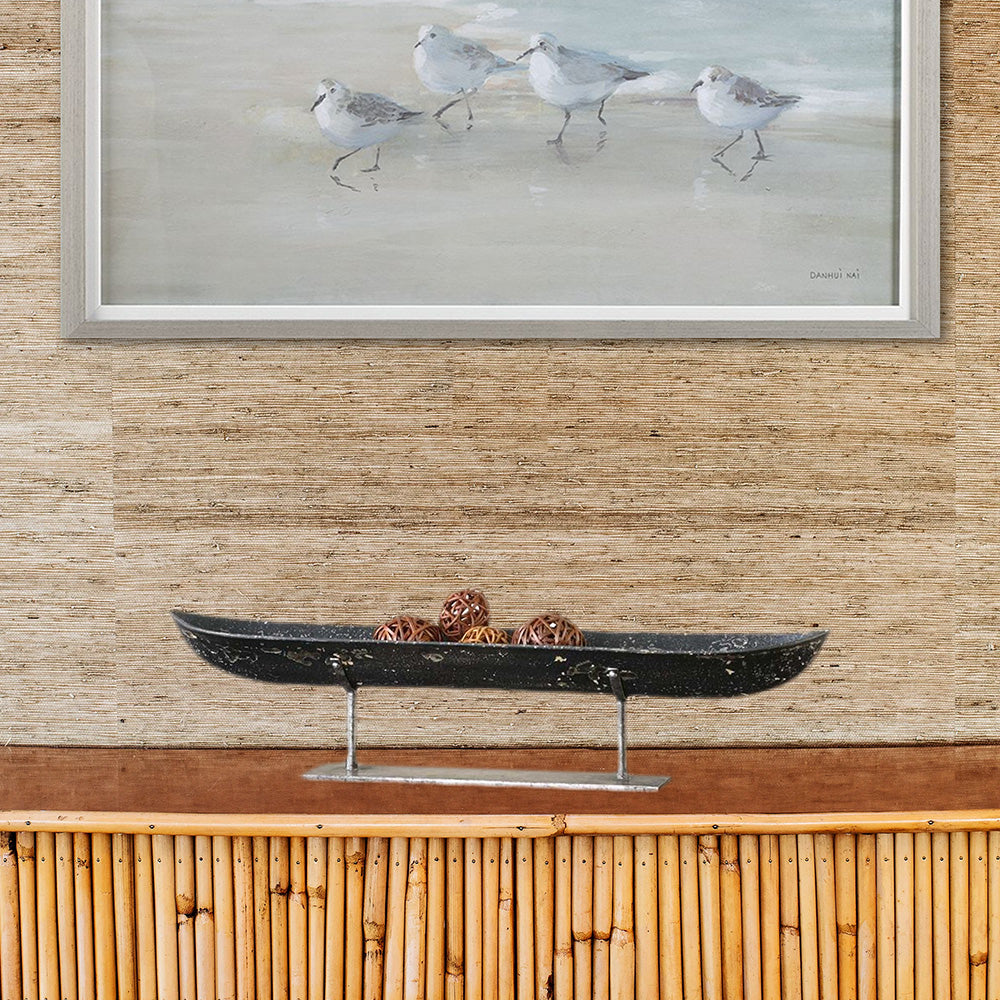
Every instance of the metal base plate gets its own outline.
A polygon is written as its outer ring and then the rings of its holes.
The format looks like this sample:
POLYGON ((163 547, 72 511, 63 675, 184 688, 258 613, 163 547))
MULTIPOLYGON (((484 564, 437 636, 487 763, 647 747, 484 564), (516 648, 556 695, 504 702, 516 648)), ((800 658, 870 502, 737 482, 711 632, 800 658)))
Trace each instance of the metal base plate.
POLYGON ((302 776, 307 779, 324 781, 409 783, 498 787, 553 788, 569 790, 622 791, 656 791, 671 779, 667 776, 631 775, 623 779, 612 773, 527 770, 507 770, 468 768, 445 768, 368 765, 360 764, 355 771, 348 771, 344 762, 319 765, 302 776))

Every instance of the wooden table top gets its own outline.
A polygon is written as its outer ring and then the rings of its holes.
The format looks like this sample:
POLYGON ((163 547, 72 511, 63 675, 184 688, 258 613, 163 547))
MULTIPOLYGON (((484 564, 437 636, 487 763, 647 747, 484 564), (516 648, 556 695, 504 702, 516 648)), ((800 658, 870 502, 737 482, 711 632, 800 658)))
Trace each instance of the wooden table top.
MULTIPOLYGON (((343 751, 256 749, 151 749, 0 747, 0 811, 41 811, 238 814, 407 815, 529 815, 552 814, 709 815, 1000 810, 1000 745, 978 745, 791 748, 632 750, 628 759, 633 774, 669 774, 672 780, 657 792, 628 793, 384 784, 345 784, 303 780, 302 773, 317 765, 343 759, 343 751)), ((613 750, 549 749, 367 750, 359 756, 363 763, 399 763, 446 766, 614 771, 616 759, 613 750)))

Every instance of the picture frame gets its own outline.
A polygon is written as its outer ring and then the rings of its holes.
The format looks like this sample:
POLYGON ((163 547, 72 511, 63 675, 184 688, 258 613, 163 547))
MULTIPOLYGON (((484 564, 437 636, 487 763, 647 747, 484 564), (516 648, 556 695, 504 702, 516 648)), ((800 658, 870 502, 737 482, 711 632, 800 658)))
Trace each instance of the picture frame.
POLYGON ((109 245, 102 204, 102 0, 82 0, 62 7, 61 330, 70 339, 320 338, 325 339, 561 339, 622 340, 635 338, 780 339, 932 339, 940 337, 940 150, 939 0, 900 0, 899 7, 899 115, 896 189, 898 198, 896 301, 886 305, 581 303, 545 302, 515 303, 276 303, 109 302, 103 293, 102 254, 109 245))

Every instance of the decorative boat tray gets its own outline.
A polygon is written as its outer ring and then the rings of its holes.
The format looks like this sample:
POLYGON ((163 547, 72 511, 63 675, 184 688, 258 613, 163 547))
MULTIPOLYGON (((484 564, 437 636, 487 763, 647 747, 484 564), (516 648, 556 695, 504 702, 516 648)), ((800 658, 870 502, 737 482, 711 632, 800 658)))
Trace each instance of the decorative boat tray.
POLYGON ((803 670, 819 649, 828 633, 820 630, 778 634, 728 633, 627 633, 586 631, 586 647, 466 644, 447 642, 389 642, 373 640, 371 627, 283 623, 234 619, 174 611, 173 617, 188 643, 203 659, 233 674, 264 681, 313 685, 502 689, 513 690, 558 690, 614 694, 608 671, 616 671, 626 694, 681 697, 739 695, 763 690, 787 681, 803 670))
POLYGON ((347 693, 346 761, 317 767, 304 776, 313 780, 398 782, 596 790, 657 791, 669 777, 628 774, 625 700, 631 695, 683 697, 740 695, 764 690, 789 680, 803 670, 825 641, 826 631, 774 634, 728 633, 711 634, 586 632, 586 647, 376 641, 370 627, 263 622, 201 615, 175 610, 172 615, 184 638, 202 658, 228 672, 261 681, 341 686, 347 693), (355 720, 356 690, 366 687, 488 688, 508 690, 571 691, 614 695, 618 712, 618 765, 616 774, 362 765, 356 759, 355 720))

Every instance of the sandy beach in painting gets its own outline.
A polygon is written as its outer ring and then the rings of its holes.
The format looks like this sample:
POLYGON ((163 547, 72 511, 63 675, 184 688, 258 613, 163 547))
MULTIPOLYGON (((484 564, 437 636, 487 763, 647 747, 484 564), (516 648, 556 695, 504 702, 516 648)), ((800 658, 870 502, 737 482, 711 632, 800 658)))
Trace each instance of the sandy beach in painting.
POLYGON ((599 46, 653 69, 654 77, 627 85, 607 102, 604 142, 593 110, 575 113, 561 150, 546 144, 562 124, 562 113, 535 97, 523 72, 492 79, 474 99, 475 127, 466 132, 462 106, 448 112, 448 132, 427 116, 382 148, 380 173, 364 174, 374 155, 366 150, 344 163, 339 174, 356 192, 330 181, 329 168, 341 151, 323 139, 309 110, 317 82, 327 76, 433 113, 445 100, 422 89, 412 67, 417 26, 436 21, 476 38, 512 59, 528 42, 522 22, 494 4, 425 6, 393 0, 311 3, 183 0, 169 6, 140 0, 106 0, 103 64, 103 255, 105 300, 112 303, 281 304, 689 304, 704 305, 888 304, 894 301, 895 129, 891 105, 831 86, 805 61, 797 82, 789 69, 733 65, 768 84, 803 94, 803 101, 762 134, 772 159, 754 164, 752 135, 725 154, 732 175, 710 159, 733 135, 703 121, 688 91, 702 66, 720 54, 620 51, 601 39, 565 37, 565 43, 599 46))

